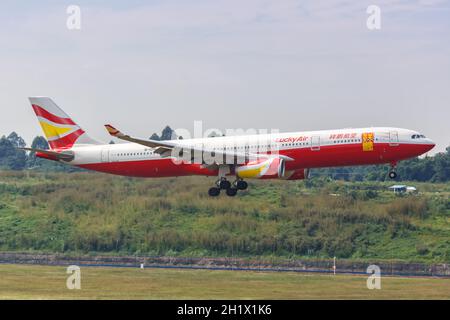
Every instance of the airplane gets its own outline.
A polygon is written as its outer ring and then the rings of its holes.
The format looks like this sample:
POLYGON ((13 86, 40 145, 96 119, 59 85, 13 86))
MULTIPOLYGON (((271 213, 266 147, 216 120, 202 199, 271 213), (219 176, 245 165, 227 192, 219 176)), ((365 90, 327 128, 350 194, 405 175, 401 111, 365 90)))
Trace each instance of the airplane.
POLYGON ((220 137, 214 137, 198 139, 179 139, 164 141, 136 138, 123 133, 109 124, 105 126, 110 135, 129 143, 105 144, 93 139, 48 97, 29 97, 30 102, 49 144, 50 150, 23 148, 34 153, 39 157, 95 171, 123 176, 152 178, 159 177, 174 177, 196 175, 218 177, 215 183, 208 191, 209 196, 216 197, 224 190, 228 196, 233 197, 240 191, 248 188, 247 179, 273 179, 296 180, 307 179, 311 168, 365 165, 390 164, 389 178, 393 179, 397 178, 396 166, 399 161, 418 156, 427 152, 435 146, 434 142, 419 132, 407 129, 388 127, 348 128, 344 129, 220 137))

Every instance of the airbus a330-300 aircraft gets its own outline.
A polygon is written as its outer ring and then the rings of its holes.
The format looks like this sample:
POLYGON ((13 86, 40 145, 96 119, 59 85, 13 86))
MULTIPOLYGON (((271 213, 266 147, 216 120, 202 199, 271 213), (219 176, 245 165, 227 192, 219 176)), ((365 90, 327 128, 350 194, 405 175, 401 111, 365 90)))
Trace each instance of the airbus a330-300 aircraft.
POLYGON ((398 161, 418 156, 432 149, 435 144, 421 133, 406 129, 386 127, 379 127, 270 134, 159 141, 135 138, 124 134, 110 125, 105 127, 112 136, 130 142, 119 144, 102 144, 92 138, 48 97, 30 97, 30 101, 51 149, 47 150, 24 148, 29 151, 36 152, 36 156, 96 171, 124 176, 141 177, 171 177, 195 175, 212 176, 217 177, 216 183, 208 190, 209 196, 218 196, 223 189, 228 196, 235 196, 239 190, 246 190, 248 185, 245 179, 277 179, 294 180, 307 179, 310 168, 380 164, 390 163, 391 167, 389 178, 396 178, 395 168, 398 161))

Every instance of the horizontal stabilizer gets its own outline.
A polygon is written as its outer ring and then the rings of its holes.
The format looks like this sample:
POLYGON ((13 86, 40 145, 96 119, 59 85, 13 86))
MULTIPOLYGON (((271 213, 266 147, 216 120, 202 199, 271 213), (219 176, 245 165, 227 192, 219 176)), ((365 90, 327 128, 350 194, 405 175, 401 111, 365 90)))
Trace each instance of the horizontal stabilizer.
POLYGON ((30 148, 17 148, 19 149, 32 152, 39 153, 46 155, 52 158, 55 158, 55 160, 62 160, 68 162, 74 160, 74 153, 70 151, 57 152, 53 151, 40 149, 30 148))

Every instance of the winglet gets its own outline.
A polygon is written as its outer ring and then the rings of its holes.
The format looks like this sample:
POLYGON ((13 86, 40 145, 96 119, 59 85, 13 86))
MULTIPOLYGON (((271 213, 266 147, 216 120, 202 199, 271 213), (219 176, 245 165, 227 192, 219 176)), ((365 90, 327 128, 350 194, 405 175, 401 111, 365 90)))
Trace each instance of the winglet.
POLYGON ((111 136, 117 137, 123 135, 120 131, 113 127, 112 125, 106 124, 105 127, 108 132, 111 136))

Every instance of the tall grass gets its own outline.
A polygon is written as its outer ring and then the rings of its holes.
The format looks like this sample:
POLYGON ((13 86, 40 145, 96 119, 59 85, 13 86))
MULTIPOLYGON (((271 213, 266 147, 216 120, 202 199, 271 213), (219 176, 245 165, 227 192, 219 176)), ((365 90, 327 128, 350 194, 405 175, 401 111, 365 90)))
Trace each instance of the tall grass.
POLYGON ((436 225, 437 231, 424 226, 437 217, 448 217, 450 211, 444 198, 436 195, 435 191, 446 190, 447 185, 426 185, 427 190, 434 193, 403 198, 395 197, 379 184, 313 181, 305 182, 250 182, 250 189, 233 198, 225 197, 211 198, 205 193, 214 180, 205 178, 135 179, 88 173, 71 174, 4 172, 0 174, 0 248, 4 250, 27 250, 158 254, 201 255, 264 255, 330 257, 383 257, 385 247, 397 246, 399 258, 448 260, 450 256, 449 248, 444 245, 450 238, 445 225, 436 225), (423 239, 427 239, 426 249, 420 244, 423 239))

